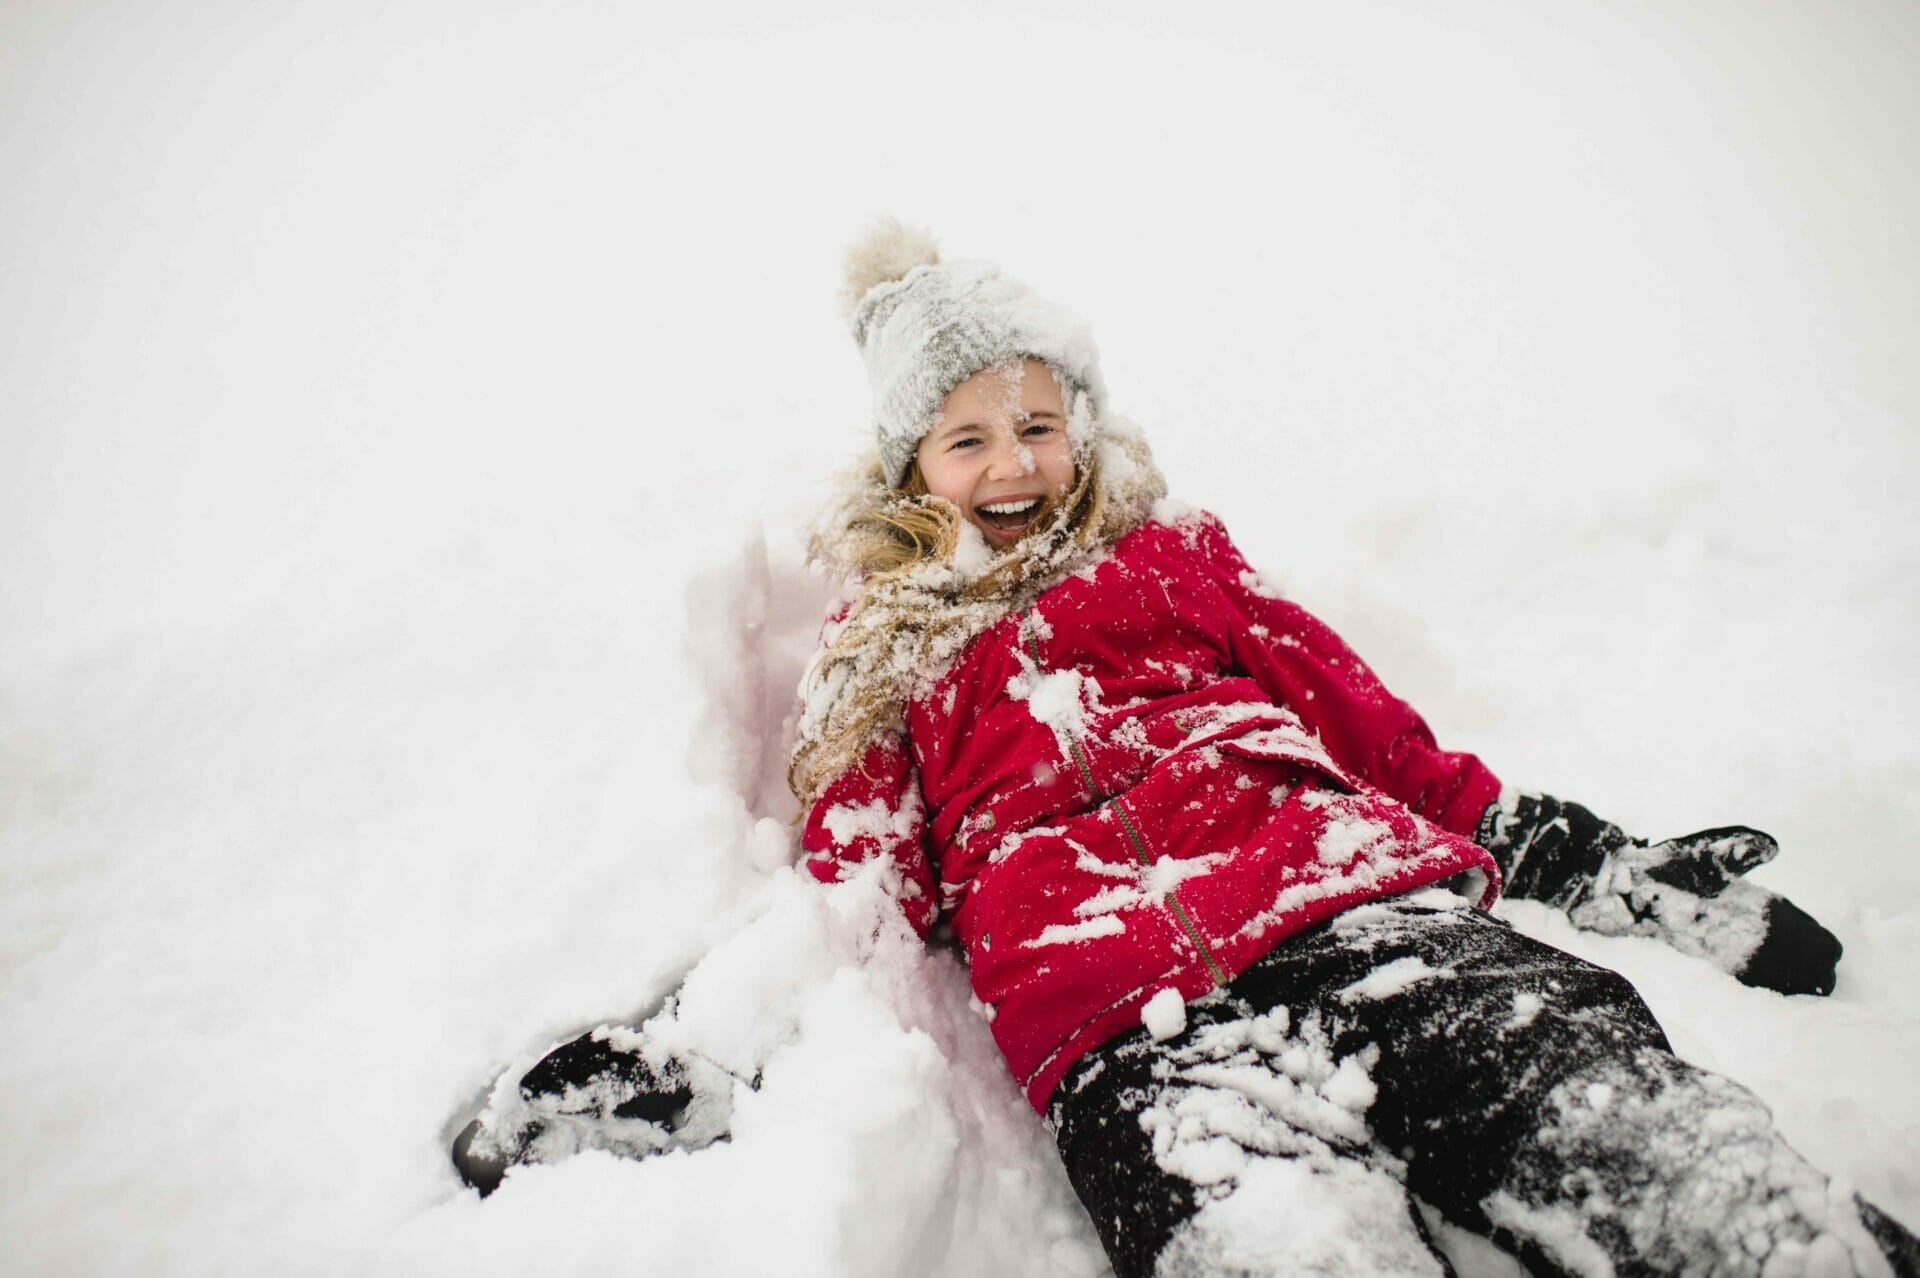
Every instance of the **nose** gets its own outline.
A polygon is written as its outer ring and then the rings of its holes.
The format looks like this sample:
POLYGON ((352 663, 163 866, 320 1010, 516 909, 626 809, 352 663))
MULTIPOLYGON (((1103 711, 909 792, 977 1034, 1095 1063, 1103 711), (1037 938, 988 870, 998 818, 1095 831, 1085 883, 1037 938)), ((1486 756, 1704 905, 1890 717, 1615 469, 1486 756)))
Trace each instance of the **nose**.
POLYGON ((1011 429, 994 433, 989 442, 990 450, 988 477, 994 481, 1019 478, 1033 473, 1035 468, 1032 452, 1011 429))

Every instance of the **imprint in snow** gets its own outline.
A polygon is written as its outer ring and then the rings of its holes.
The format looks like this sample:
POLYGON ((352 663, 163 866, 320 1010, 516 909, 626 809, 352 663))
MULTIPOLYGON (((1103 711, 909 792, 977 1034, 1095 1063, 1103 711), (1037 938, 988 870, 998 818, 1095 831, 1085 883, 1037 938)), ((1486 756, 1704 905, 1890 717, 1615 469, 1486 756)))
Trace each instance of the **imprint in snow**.
POLYGON ((1335 867, 1345 867, 1358 857, 1372 855, 1393 839, 1393 829, 1383 822, 1359 816, 1332 819, 1316 841, 1316 856, 1322 864, 1335 867))
POLYGON ((1185 1030, 1187 1022, 1185 1001, 1178 990, 1170 987, 1159 991, 1144 1004, 1141 1014, 1141 1021, 1155 1041, 1164 1041, 1174 1038, 1185 1030))
POLYGON ((1398 994, 1429 978, 1451 979, 1455 974, 1451 969, 1433 969, 1420 956, 1407 956, 1385 964, 1339 991, 1343 1003, 1378 1000, 1398 994))
POLYGON ((911 835, 915 813, 910 803, 899 810, 892 809, 884 801, 876 799, 860 805, 843 804, 831 806, 823 815, 822 823, 835 842, 844 846, 856 838, 867 837, 883 842, 906 839, 911 835))
POLYGON ((1037 937, 1023 943, 1023 948, 1035 948, 1084 941, 1101 937, 1123 934, 1126 930, 1124 922, 1115 914, 1105 914, 1079 923, 1050 925, 1037 937))

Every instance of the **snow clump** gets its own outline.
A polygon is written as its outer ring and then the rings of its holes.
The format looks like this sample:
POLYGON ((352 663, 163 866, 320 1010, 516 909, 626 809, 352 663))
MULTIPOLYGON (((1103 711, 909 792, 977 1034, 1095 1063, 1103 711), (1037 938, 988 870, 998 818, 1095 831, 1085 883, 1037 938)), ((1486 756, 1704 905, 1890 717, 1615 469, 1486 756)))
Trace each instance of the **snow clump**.
POLYGON ((1141 1019, 1149 1034, 1157 1041, 1165 1041, 1176 1037, 1185 1030, 1187 1022, 1185 1001, 1177 989, 1171 987, 1161 990, 1151 997, 1142 1008, 1141 1019))

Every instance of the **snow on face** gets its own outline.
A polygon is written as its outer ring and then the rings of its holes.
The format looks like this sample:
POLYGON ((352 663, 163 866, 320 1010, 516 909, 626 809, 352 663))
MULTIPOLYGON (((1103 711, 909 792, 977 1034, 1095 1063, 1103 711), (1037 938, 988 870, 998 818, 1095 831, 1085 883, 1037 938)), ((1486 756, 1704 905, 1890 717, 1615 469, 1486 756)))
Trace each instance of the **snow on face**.
POLYGON ((1031 359, 982 370, 959 384, 948 395, 915 456, 930 494, 951 501, 995 549, 1007 547, 1041 524, 1052 504, 1072 487, 1076 473, 1067 410, 1058 381, 1042 361, 1031 359))

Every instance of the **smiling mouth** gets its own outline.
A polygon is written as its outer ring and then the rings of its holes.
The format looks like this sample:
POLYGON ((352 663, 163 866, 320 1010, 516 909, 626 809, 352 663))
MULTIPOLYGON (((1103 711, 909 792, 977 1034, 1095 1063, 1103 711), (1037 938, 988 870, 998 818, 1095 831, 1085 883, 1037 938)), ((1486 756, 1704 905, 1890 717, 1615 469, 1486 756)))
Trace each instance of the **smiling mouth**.
POLYGON ((975 513, 983 524, 989 528, 1003 533, 1018 533, 1026 530, 1043 507, 1043 498, 1032 497, 981 504, 975 508, 975 513))

